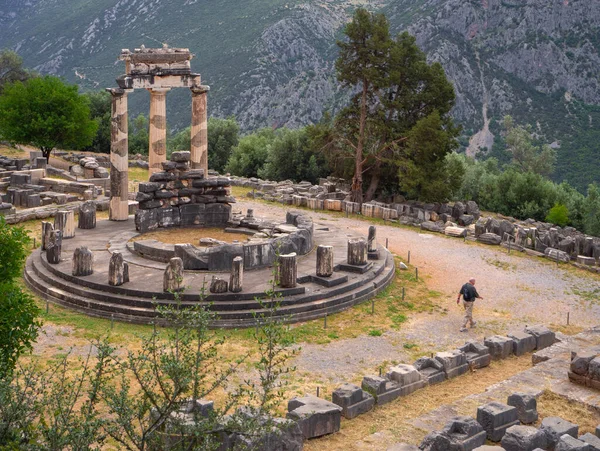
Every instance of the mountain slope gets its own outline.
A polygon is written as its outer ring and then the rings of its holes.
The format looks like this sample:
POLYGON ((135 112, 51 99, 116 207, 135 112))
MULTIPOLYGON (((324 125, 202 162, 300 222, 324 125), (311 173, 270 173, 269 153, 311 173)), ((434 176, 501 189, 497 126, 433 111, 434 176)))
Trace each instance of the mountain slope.
MULTIPOLYGON (((248 0, 242 3, 230 0, 42 0, 6 0, 0 8, 0 24, 5 32, 0 35, 0 46, 18 50, 27 65, 45 73, 58 74, 88 90, 114 86, 114 78, 123 72, 123 63, 115 61, 122 48, 168 45, 190 48, 196 55, 191 65, 212 88, 209 98, 210 113, 221 116, 234 114, 246 130, 264 126, 297 126, 318 121, 324 109, 335 109, 346 96, 337 87, 333 64, 337 51, 335 42, 358 1, 346 0, 297 1, 273 0, 248 0)), ((583 0, 397 0, 385 2, 372 0, 360 3, 385 12, 395 33, 408 28, 431 60, 440 61, 456 87, 457 101, 453 114, 464 127, 463 144, 472 155, 483 147, 501 157, 499 121, 506 114, 512 114, 519 123, 532 123, 541 140, 560 147, 556 179, 567 178, 581 188, 593 180, 600 181, 596 127, 600 120, 598 78, 600 71, 600 3, 583 0)), ((175 129, 189 124, 190 95, 184 90, 174 90, 168 94, 168 121, 175 129)), ((148 94, 139 92, 131 96, 131 113, 148 112, 148 94)))

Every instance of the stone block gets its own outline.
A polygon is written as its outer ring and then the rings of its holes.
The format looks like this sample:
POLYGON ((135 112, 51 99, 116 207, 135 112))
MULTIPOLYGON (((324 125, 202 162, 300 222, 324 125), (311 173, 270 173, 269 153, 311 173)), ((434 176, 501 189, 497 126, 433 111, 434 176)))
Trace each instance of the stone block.
POLYGON ((505 449, 501 447, 487 445, 483 445, 474 449, 473 451, 505 451, 505 449))
POLYGON ((191 152, 189 151, 173 151, 171 155, 170 160, 174 162, 189 162, 191 158, 191 152))
POLYGON ((524 393, 514 393, 508 396, 507 404, 517 408, 517 413, 519 421, 524 424, 530 424, 535 422, 538 420, 537 403, 535 396, 524 393))
POLYGON ((422 375, 413 365, 400 364, 390 368, 386 375, 387 378, 392 381, 397 383, 400 388, 400 395, 405 396, 415 391, 425 387, 429 382, 422 375))
POLYGON ((586 351, 580 351, 572 356, 570 366, 570 371, 578 375, 587 376, 589 369, 589 365, 592 360, 598 355, 592 352, 586 351))
POLYGON ((477 241, 481 242, 485 244, 494 245, 500 245, 500 244, 502 240, 500 236, 493 233, 481 233, 481 234, 477 236, 477 241))
POLYGON ((402 388, 397 383, 382 377, 376 376, 365 376, 362 381, 361 388, 373 396, 378 405, 382 405, 390 402, 396 399, 402 395, 402 388))
POLYGON ((540 430, 544 432, 546 436, 548 449, 553 450, 562 436, 566 434, 574 438, 578 437, 578 426, 568 421, 558 417, 547 417, 542 420, 540 430))
POLYGON ((342 408, 337 405, 325 400, 312 396, 306 396, 301 398, 293 398, 288 403, 288 409, 287 418, 297 421, 305 439, 314 438, 333 433, 338 432, 340 428, 342 408))
POLYGON ((271 264, 275 261, 276 254, 272 244, 268 242, 262 243, 251 243, 243 245, 244 268, 255 268, 267 266, 271 264))
POLYGON ((549 247, 544 250, 544 254, 547 258, 552 260, 555 261, 557 260, 561 262, 567 263, 571 260, 569 254, 563 251, 549 247))
POLYGON ((174 244, 174 254, 182 260, 184 269, 187 270, 207 270, 209 267, 208 259, 209 259, 207 254, 202 252, 194 246, 188 243, 184 244, 174 244))
POLYGON ((511 331, 506 335, 513 340, 513 352, 516 356, 520 356, 526 353, 533 352, 536 348, 536 338, 532 335, 528 333, 521 331, 511 331))
POLYGON ((586 443, 575 438, 568 434, 564 434, 559 438, 557 443, 554 449, 556 451, 590 451, 590 446, 586 443))
POLYGON ((12 173, 10 176, 10 185, 13 186, 18 186, 31 184, 31 175, 28 173, 12 173))
POLYGON ((529 326, 525 328, 526 332, 532 335, 536 338, 536 349, 540 350, 553 345, 556 341, 555 333, 550 330, 544 325, 535 325, 533 326, 529 326))
POLYGON ((532 451, 538 448, 545 448, 547 441, 545 434, 541 431, 534 427, 515 425, 507 429, 501 441, 502 447, 507 451, 532 451))
POLYGON ((514 343, 512 339, 503 336, 495 335, 495 336, 484 338, 484 344, 489 348, 490 355, 493 360, 504 359, 511 355, 513 352, 514 343))
POLYGON ((459 237, 461 238, 466 237, 467 233, 467 229, 466 228, 450 226, 449 227, 445 227, 444 232, 445 235, 455 237, 459 237))
POLYGON ((144 233, 158 228, 158 218, 156 208, 151 210, 140 210, 136 211, 134 219, 136 230, 140 232, 140 233, 144 233))
POLYGON ((517 410, 515 407, 506 405, 498 402, 492 402, 477 408, 477 420, 486 432, 489 440, 493 442, 499 442, 505 434, 506 430, 512 426, 519 425, 517 410))
POLYGON ((196 225, 205 226, 205 214, 204 216, 205 204, 189 204, 187 205, 183 205, 179 207, 182 227, 196 225))
POLYGON ((231 206, 227 204, 219 203, 205 205, 205 227, 223 227, 227 225, 231 217, 231 206))
POLYGON ((404 443, 397 443, 387 448, 387 451, 420 451, 420 450, 417 446, 404 443))
POLYGON ((342 414, 346 419, 351 419, 369 411, 374 407, 375 401, 374 397, 357 386, 353 384, 345 384, 332 392, 332 402, 342 408, 342 414))
POLYGON ((39 194, 31 194, 27 196, 27 198, 26 202, 27 208, 33 208, 41 206, 41 198, 39 194))
POLYGON ((157 219, 159 227, 175 227, 181 225, 181 220, 180 211, 178 207, 170 207, 164 208, 157 209, 157 219))
POLYGON ((486 367, 490 365, 491 359, 488 347, 481 343, 475 342, 468 342, 458 349, 463 352, 464 352, 468 363, 474 369, 486 367))
POLYGON ((433 384, 437 383, 442 382, 446 379, 446 375, 443 369, 442 363, 432 358, 426 357, 422 357, 414 363, 415 368, 426 378, 429 384, 433 384))
POLYGON ((455 350, 448 352, 440 352, 435 355, 435 359, 441 363, 447 379, 450 379, 462 375, 469 371, 469 367, 467 361, 465 353, 459 350, 455 350))
POLYGON ((153 182, 140 182, 138 186, 138 191, 144 193, 152 193, 156 191, 162 187, 161 183, 153 182))
POLYGON ((599 439, 596 435, 589 433, 587 433, 579 437, 579 440, 589 445, 589 447, 590 451, 600 451, 600 437, 599 439))
POLYGON ((471 417, 453 417, 445 426, 442 431, 429 433, 424 439, 418 448, 424 451, 453 451, 472 450, 486 443, 486 433, 478 422, 471 417))

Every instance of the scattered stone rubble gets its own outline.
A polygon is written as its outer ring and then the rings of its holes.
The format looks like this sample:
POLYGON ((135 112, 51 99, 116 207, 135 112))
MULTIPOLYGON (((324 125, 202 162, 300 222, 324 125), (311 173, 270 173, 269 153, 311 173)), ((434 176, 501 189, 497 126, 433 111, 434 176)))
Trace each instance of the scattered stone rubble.
POLYGON ((356 213, 419 227, 424 230, 445 234, 452 237, 465 238, 492 245, 500 245, 536 256, 541 256, 562 262, 571 262, 580 267, 596 272, 600 272, 600 238, 585 235, 572 227, 561 227, 529 219, 525 221, 518 221, 513 218, 499 219, 481 216, 478 205, 474 201, 457 202, 453 204, 407 201, 401 196, 395 196, 393 203, 385 203, 373 201, 360 205, 348 201, 349 197, 349 187, 346 181, 331 177, 319 180, 319 185, 313 185, 308 182, 294 183, 288 180, 280 182, 263 181, 259 179, 230 176, 232 185, 248 187, 253 189, 249 196, 275 202, 309 208, 356 213))

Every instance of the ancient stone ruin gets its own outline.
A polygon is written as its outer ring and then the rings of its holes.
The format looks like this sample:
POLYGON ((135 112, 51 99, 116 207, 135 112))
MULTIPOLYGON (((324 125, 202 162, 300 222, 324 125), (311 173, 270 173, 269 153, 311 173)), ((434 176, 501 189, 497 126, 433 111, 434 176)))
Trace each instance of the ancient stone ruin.
POLYGON ((149 167, 151 174, 162 170, 162 163, 166 161, 166 94, 173 88, 185 87, 190 89, 192 94, 192 114, 190 159, 192 169, 201 169, 206 175, 208 170, 207 155, 207 94, 209 87, 201 84, 200 75, 191 72, 190 60, 193 56, 188 49, 163 47, 159 49, 138 48, 132 52, 128 49, 123 49, 119 58, 125 62, 125 73, 117 78, 118 88, 107 89, 112 95, 111 167, 110 175, 111 183, 110 220, 128 220, 128 112, 127 95, 137 89, 147 89, 150 93, 149 167))

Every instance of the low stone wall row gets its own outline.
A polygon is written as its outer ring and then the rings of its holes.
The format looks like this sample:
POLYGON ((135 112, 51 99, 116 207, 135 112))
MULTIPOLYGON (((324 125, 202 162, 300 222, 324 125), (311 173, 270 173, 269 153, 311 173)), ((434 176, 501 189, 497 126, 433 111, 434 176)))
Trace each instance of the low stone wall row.
MULTIPOLYGON (((370 410, 376 405, 382 405, 426 387, 464 374, 470 370, 488 366, 492 360, 504 359, 514 354, 518 356, 551 346, 556 340, 555 334, 544 326, 530 326, 522 330, 510 332, 507 336, 494 336, 485 338, 483 343, 468 342, 459 349, 447 352, 440 352, 430 357, 422 357, 413 364, 401 364, 390 367, 385 375, 364 376, 361 387, 351 384, 345 384, 333 392, 331 402, 314 396, 307 396, 290 400, 288 404, 288 418, 297 420, 306 440, 339 431, 341 416, 351 419, 370 410)), ((420 448, 424 449, 447 450, 452 448, 420 448)))
POLYGON ((255 218, 251 209, 248 215, 233 222, 231 227, 225 230, 235 233, 248 233, 250 240, 246 243, 218 243, 209 247, 205 246, 197 246, 191 243, 170 245, 154 240, 140 240, 132 242, 128 246, 132 251, 146 258, 166 263, 175 257, 181 258, 184 270, 230 271, 232 261, 237 257, 243 257, 243 266, 246 270, 262 268, 273 265, 278 255, 295 253, 299 255, 305 255, 313 249, 313 235, 314 229, 312 219, 307 215, 295 211, 288 212, 284 223, 265 221, 255 218))

